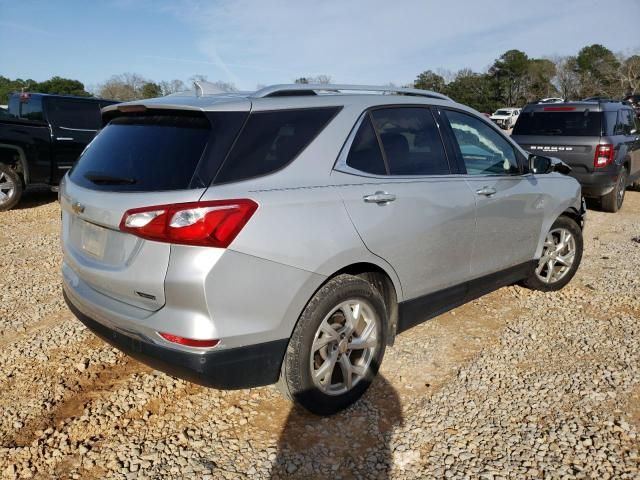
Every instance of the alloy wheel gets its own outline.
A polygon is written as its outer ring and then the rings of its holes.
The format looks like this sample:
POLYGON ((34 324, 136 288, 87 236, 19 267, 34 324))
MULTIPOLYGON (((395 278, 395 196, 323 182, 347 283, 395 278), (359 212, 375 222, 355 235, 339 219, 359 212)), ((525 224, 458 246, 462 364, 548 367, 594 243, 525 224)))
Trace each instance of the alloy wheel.
POLYGON ((311 349, 310 360, 311 377, 315 386, 324 393, 330 395, 340 395, 346 393, 367 376, 378 347, 378 329, 379 321, 371 305, 366 301, 359 299, 352 299, 339 304, 323 319, 315 335, 311 349))
POLYGON ((13 180, 4 172, 0 171, 0 205, 7 203, 13 198, 16 186, 13 180))
POLYGON ((558 228, 550 231, 545 238, 544 246, 542 254, 535 271, 538 278, 545 283, 549 284, 558 282, 563 279, 570 270, 574 263, 576 252, 576 241, 573 235, 568 229, 562 228, 558 228))

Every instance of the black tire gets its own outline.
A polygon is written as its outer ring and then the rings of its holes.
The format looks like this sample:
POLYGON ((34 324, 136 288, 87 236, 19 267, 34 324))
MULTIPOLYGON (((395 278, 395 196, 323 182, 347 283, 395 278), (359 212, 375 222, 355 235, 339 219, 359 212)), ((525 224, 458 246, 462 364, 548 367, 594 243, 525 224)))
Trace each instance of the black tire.
POLYGON ((621 208, 624 201, 625 192, 627 184, 628 173, 624 165, 621 169, 616 185, 610 193, 601 197, 601 204, 602 208, 605 212, 616 213, 621 208))
POLYGON ((0 188, 0 211, 6 211, 11 209, 18 204, 22 196, 24 188, 22 179, 16 171, 6 164, 0 163, 0 185, 4 185, 8 184, 12 185, 10 192, 4 191, 0 188))
POLYGON ((309 302, 302 313, 290 339, 282 366, 278 387, 284 396, 317 415, 330 415, 348 407, 359 399, 367 389, 375 376, 382 361, 386 345, 387 315, 383 299, 379 291, 366 281, 358 277, 344 274, 332 279, 319 289, 309 302), (342 303, 350 300, 364 301, 374 313, 376 325, 376 347, 372 353, 368 369, 353 385, 351 389, 341 394, 326 394, 314 384, 311 371, 311 362, 312 346, 320 325, 333 310, 342 303))
POLYGON ((573 235, 575 243, 575 254, 572 265, 561 278, 556 281, 546 283, 537 276, 536 269, 541 265, 537 262, 532 267, 528 276, 523 282, 524 286, 531 289, 545 292, 556 291, 561 289, 571 281, 575 274, 581 262, 583 251, 583 242, 582 231, 577 223, 572 219, 566 216, 561 216, 551 225, 550 232, 559 229, 566 229, 573 235))
POLYGON ((640 181, 636 181, 632 183, 628 188, 635 191, 640 191, 640 181))

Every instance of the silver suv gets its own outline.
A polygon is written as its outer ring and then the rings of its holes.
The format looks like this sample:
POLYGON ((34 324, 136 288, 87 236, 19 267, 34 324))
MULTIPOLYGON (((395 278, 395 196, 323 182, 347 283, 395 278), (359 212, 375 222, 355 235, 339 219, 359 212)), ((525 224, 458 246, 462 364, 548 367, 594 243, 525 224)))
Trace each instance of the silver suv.
POLYGON ((278 382, 284 394, 313 412, 326 415, 347 407, 364 393, 381 364, 385 349, 399 332, 497 288, 518 282, 542 291, 560 290, 574 275, 581 259, 584 206, 577 181, 561 173, 568 167, 555 159, 528 155, 482 115, 439 94, 420 90, 330 85, 280 85, 250 93, 171 97, 110 106, 103 110, 104 127, 61 184, 64 296, 71 310, 88 328, 127 354, 167 373, 215 388, 245 388, 278 382))

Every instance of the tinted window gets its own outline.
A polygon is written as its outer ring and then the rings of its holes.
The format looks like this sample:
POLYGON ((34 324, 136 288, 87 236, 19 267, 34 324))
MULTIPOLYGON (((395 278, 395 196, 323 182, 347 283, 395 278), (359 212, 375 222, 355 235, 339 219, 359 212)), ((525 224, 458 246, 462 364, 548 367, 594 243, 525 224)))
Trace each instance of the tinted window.
POLYGON ((516 124, 514 128, 513 135, 549 135, 572 136, 600 136, 601 130, 601 112, 583 111, 562 111, 558 112, 542 111, 535 111, 525 112, 519 116, 516 124))
POLYGON ((621 120, 620 119, 622 134, 627 135, 631 135, 631 131, 635 128, 634 120, 635 114, 630 110, 623 109, 625 110, 620 110, 620 114, 621 120))
POLYGON ((93 189, 115 191, 147 191, 184 189, 189 188, 197 166, 202 156, 211 132, 210 124, 204 116, 146 116, 144 117, 123 117, 112 120, 95 138, 84 151, 70 175, 74 183, 93 189))
POLYGON ((514 149, 505 138, 481 120, 469 115, 453 111, 446 111, 446 115, 451 125, 468 174, 473 175, 509 174, 520 173, 514 149))
POLYGON ((215 180, 215 184, 241 180, 271 173, 287 165, 314 139, 339 110, 336 106, 328 108, 285 110, 269 112, 260 112, 251 114, 234 147, 215 180))
POLYGON ((607 135, 615 135, 615 132, 619 130, 618 116, 618 112, 614 111, 607 111, 603 113, 603 119, 605 123, 605 127, 604 129, 607 135))
POLYGON ((451 173, 437 126, 430 110, 425 108, 391 108, 372 111, 372 116, 380 137, 391 175, 423 175, 444 174, 451 173))
POLYGON ((42 98, 38 96, 30 96, 21 97, 20 94, 10 96, 9 103, 8 115, 17 118, 34 121, 43 121, 42 102, 42 98))
POLYGON ((367 173, 379 175, 386 175, 386 169, 378 141, 369 116, 367 113, 362 122, 351 146, 347 159, 347 165, 357 170, 367 173))
POLYGON ((64 99, 55 99, 51 98, 48 102, 47 111, 49 121, 53 126, 75 129, 83 129, 96 130, 100 128, 101 122, 99 104, 96 102, 89 102, 80 100, 64 99))

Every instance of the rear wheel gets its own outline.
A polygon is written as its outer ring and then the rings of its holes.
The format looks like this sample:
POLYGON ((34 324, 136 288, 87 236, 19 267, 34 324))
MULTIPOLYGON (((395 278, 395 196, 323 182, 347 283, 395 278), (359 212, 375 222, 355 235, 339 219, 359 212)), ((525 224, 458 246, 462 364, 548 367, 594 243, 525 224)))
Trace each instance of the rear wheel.
POLYGON ((609 194, 602 196, 601 201, 602 209, 607 212, 616 213, 621 207, 624 200, 628 176, 628 173, 625 167, 623 166, 620 172, 618 180, 613 190, 609 194))
POLYGON ((328 415, 338 412, 352 404, 362 396, 375 376, 383 357, 386 343, 386 309, 381 295, 370 283, 352 275, 339 275, 328 282, 316 293, 305 308, 293 332, 283 363, 278 387, 284 395, 315 414, 328 415))
POLYGON ((23 192, 23 183, 18 173, 6 164, 0 163, 0 211, 4 211, 9 210, 15 206, 19 202, 23 192))
POLYGON ((582 231, 576 222, 568 217, 560 216, 553 224, 545 238, 544 245, 541 257, 533 268, 528 277, 524 282, 525 286, 534 290, 547 291, 555 291, 564 287, 574 276, 581 261, 583 250, 583 244, 582 231))

